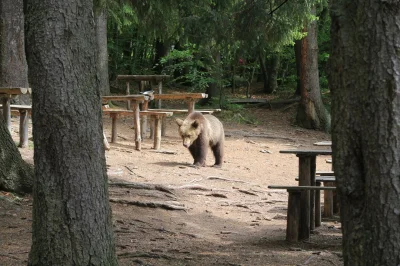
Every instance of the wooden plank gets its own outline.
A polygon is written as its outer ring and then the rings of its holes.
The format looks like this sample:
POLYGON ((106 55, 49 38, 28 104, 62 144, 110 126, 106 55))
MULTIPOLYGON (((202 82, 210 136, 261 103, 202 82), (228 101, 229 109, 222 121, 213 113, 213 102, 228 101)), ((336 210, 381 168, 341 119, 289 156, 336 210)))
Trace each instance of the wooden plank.
POLYGON ((159 111, 152 111, 148 110, 150 111, 140 111, 140 115, 143 116, 153 116, 153 115, 155 116, 168 117, 173 115, 173 112, 159 111))
POLYGON ((332 141, 322 141, 314 143, 314 145, 319 146, 332 146, 332 141))
POLYGON ((306 150, 308 149, 301 150, 303 149, 295 149, 291 150, 281 150, 278 152, 288 154, 305 155, 332 155, 332 151, 331 149, 327 150, 323 150, 317 149, 314 150, 310 149, 306 150))
POLYGON ((228 102, 231 103, 237 103, 235 104, 244 103, 267 103, 270 101, 267 99, 260 99, 262 98, 256 99, 248 98, 245 98, 241 99, 229 99, 228 102))
MULTIPOLYGON (((316 182, 335 182, 336 180, 335 176, 317 176, 315 179, 316 182)), ((300 178, 296 177, 295 180, 298 181, 299 179, 300 178)))
POLYGON ((111 101, 109 100, 118 101, 144 101, 149 99, 149 96, 140 94, 136 94, 134 95, 123 95, 107 96, 103 96, 102 99, 104 101, 111 101))
POLYGON ((268 188, 271 189, 285 189, 289 191, 296 190, 300 191, 305 190, 336 190, 336 187, 325 186, 321 187, 315 186, 287 186, 273 185, 269 185, 268 188))
POLYGON ((0 94, 11 95, 17 95, 31 93, 31 88, 12 87, 1 87, 0 90, 0 94))
POLYGON ((176 94, 154 94, 154 99, 156 100, 160 99, 165 100, 179 100, 194 99, 198 99, 207 98, 208 96, 207 94, 203 93, 178 93, 176 94))
POLYGON ((117 78, 117 80, 137 81, 156 81, 156 82, 165 80, 171 76, 169 75, 118 75, 117 78))
MULTIPOLYGON (((158 111, 165 112, 182 113, 187 113, 189 112, 188 109, 147 109, 150 111, 158 111)), ((201 109, 196 109, 195 112, 199 112, 203 114, 211 114, 215 112, 219 112, 222 110, 220 109, 207 110, 201 109)))
POLYGON ((316 171, 316 175, 327 176, 334 176, 334 171, 316 171))

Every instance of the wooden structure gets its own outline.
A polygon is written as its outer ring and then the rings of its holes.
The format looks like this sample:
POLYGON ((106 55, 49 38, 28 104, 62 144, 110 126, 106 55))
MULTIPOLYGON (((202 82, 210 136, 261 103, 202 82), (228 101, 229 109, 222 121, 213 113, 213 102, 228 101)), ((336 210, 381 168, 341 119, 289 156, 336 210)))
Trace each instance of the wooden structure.
MULTIPOLYGON (((316 187, 315 175, 316 169, 316 156, 321 155, 331 155, 333 151, 329 150, 319 150, 321 149, 313 150, 305 150, 297 149, 295 150, 281 150, 280 153, 295 154, 299 159, 299 186, 307 186, 316 187)), ((310 235, 310 231, 315 228, 315 214, 314 210, 315 206, 315 194, 313 189, 301 191, 301 199, 300 201, 302 213, 301 214, 301 219, 300 223, 301 227, 299 239, 308 239, 310 235)))
MULTIPOLYGON (((24 148, 28 146, 28 134, 29 122, 29 118, 28 114, 31 113, 32 106, 30 105, 10 105, 10 108, 11 112, 16 111, 17 111, 19 116, 20 116, 19 131, 20 141, 18 147, 24 148)), ((4 107, 0 104, 0 108, 4 107)))
MULTIPOLYGON (((161 122, 162 118, 173 115, 173 113, 171 112, 146 111, 140 111, 139 113, 140 117, 150 116, 151 117, 155 120, 155 130, 156 134, 154 134, 154 143, 153 148, 157 150, 159 150, 161 146, 161 122)), ((117 141, 117 121, 119 117, 128 116, 134 116, 134 111, 130 110, 114 109, 103 109, 103 113, 108 113, 112 119, 112 124, 111 143, 116 143, 117 141)))
POLYGON ((141 134, 140 117, 140 113, 139 104, 149 100, 149 96, 143 95, 128 95, 124 96, 103 96, 102 99, 104 101, 124 101, 129 102, 132 107, 133 116, 134 118, 135 140, 135 146, 136 150, 141 150, 141 134))
MULTIPOLYGON (((162 94, 162 82, 170 77, 169 75, 118 75, 116 80, 121 80, 126 82, 126 95, 130 95, 130 83, 131 81, 135 81, 139 82, 139 90, 141 93, 144 89, 144 82, 148 81, 152 82, 157 83, 158 90, 158 94, 162 94)), ((161 98, 158 103, 158 108, 161 108, 161 98)), ((128 101, 127 108, 129 110, 131 110, 129 103, 128 101)))
POLYGON ((310 238, 310 228, 305 226, 303 219, 303 215, 304 211, 302 208, 302 196, 305 192, 325 190, 328 191, 328 190, 332 191, 336 189, 335 187, 305 186, 268 186, 268 188, 273 189, 286 189, 289 194, 288 199, 287 219, 286 240, 290 242, 295 242, 306 239, 310 238))
POLYGON ((10 132, 11 132, 11 106, 10 101, 11 97, 18 95, 25 94, 30 94, 31 92, 31 88, 10 87, 0 87, 0 98, 2 98, 3 116, 7 126, 10 132))

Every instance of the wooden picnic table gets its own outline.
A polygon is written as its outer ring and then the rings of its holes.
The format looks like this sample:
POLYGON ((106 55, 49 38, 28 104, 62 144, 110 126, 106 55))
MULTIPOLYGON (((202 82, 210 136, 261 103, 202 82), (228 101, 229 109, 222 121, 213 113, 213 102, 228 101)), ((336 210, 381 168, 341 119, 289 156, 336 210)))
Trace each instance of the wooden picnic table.
MULTIPOLYGON (((169 75, 118 75, 116 80, 122 80, 126 81, 126 95, 130 95, 130 83, 131 81, 135 81, 139 82, 139 92, 142 92, 144 89, 144 81, 152 81, 156 83, 157 83, 158 90, 158 94, 162 94, 162 82, 170 77, 169 75)), ((161 108, 161 98, 158 103, 158 108, 161 108)), ((127 108, 128 109, 130 109, 129 102, 127 108)))
POLYGON ((332 141, 322 141, 314 143, 315 146, 332 146, 332 141))
MULTIPOLYGON (((322 150, 320 149, 294 149, 290 150, 281 150, 280 153, 291 154, 295 154, 299 159, 299 171, 298 175, 299 179, 299 186, 315 186, 316 158, 319 155, 332 155, 332 149, 326 149, 322 150)), ((308 190, 302 191, 301 200, 301 207, 300 228, 300 232, 299 239, 308 239, 310 236, 310 231, 315 228, 315 217, 321 217, 320 207, 316 208, 314 213, 315 194, 314 191, 308 190)))
POLYGON ((11 97, 18 95, 25 94, 30 94, 31 92, 31 88, 11 87, 0 87, 0 98, 2 98, 3 114, 4 119, 9 130, 11 133, 11 114, 10 101, 11 97))
MULTIPOLYGON (((183 100, 187 102, 187 113, 192 113, 195 109, 195 102, 200 99, 207 98, 208 96, 207 94, 203 93, 174 93, 172 94, 154 94, 153 96, 155 100, 183 100)), ((162 136, 165 136, 165 127, 166 123, 165 123, 164 119, 163 119, 161 127, 162 127, 162 136)), ((149 105, 145 104, 142 107, 143 112, 148 110, 148 106, 149 105)), ((173 112, 173 110, 165 109, 162 110, 165 111, 169 111, 173 112)), ((158 110, 156 109, 152 109, 153 111, 158 110)), ((145 120, 143 123, 146 124, 145 120)))
POLYGON ((140 111, 139 104, 149 100, 150 97, 145 95, 126 95, 124 96, 104 96, 102 97, 103 101, 125 101, 129 102, 132 107, 132 111, 134 112, 134 120, 135 140, 135 146, 136 150, 141 150, 141 136, 140 115, 140 111))

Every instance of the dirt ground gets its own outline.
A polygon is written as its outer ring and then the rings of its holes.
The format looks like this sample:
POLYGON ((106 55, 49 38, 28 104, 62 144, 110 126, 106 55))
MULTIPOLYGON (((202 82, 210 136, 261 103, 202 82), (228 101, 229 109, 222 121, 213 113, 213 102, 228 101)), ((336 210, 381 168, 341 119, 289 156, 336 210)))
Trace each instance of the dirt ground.
MULTIPOLYGON (((155 152, 152 148, 153 142, 149 139, 144 139, 141 152, 134 149, 132 119, 120 119, 118 126, 118 144, 111 144, 111 150, 106 151, 107 166, 110 182, 132 182, 149 185, 148 189, 126 188, 111 186, 109 190, 113 214, 113 222, 116 238, 116 247, 120 265, 249 265, 308 265, 312 266, 343 265, 341 253, 341 226, 337 220, 323 220, 322 226, 315 230, 309 240, 293 244, 285 242, 287 202, 287 192, 283 190, 268 190, 267 185, 295 185, 298 168, 298 158, 294 155, 278 153, 283 149, 314 147, 313 142, 331 139, 328 134, 296 127, 291 124, 295 111, 295 107, 285 109, 251 108, 250 112, 258 118, 258 125, 236 124, 223 119, 226 137, 224 166, 220 169, 212 168, 213 158, 210 151, 206 167, 198 168, 191 167, 192 159, 188 151, 181 144, 174 118, 167 119, 166 136, 162 138, 161 152, 155 152), (132 205, 128 202, 142 203, 148 207, 132 205)), ((26 265, 31 242, 31 216, 32 196, 21 196, 0 192, 0 265, 26 265)), ((330 156, 318 156, 317 161, 317 170, 331 170, 331 165, 325 162, 330 156)), ((22 156, 32 162, 33 150, 32 145, 26 149, 20 149, 22 156)), ((111 119, 104 117, 105 134, 110 138, 111 130, 111 119)), ((13 138, 18 139, 18 118, 13 118, 13 138)))

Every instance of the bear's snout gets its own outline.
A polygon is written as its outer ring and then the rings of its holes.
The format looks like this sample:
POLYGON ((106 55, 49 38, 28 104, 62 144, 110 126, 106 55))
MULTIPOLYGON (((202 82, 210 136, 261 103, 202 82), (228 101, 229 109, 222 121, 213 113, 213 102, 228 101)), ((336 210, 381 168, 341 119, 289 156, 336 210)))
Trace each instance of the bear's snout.
POLYGON ((183 146, 187 148, 189 148, 190 144, 189 146, 189 143, 183 143, 183 146))

